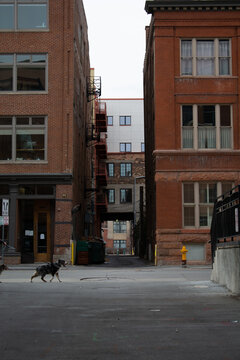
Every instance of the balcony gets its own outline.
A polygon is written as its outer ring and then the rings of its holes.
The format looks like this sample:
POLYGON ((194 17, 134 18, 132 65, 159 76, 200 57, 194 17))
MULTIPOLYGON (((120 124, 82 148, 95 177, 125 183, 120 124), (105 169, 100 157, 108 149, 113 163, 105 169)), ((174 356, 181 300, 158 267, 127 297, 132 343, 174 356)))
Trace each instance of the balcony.
POLYGON ((107 175, 106 166, 105 162, 99 162, 97 167, 96 168, 96 175, 97 185, 104 186, 108 185, 107 184, 107 175))
POLYGON ((95 107, 96 125, 96 130, 99 132, 107 132, 107 118, 106 103, 104 102, 96 101, 95 103, 95 107))

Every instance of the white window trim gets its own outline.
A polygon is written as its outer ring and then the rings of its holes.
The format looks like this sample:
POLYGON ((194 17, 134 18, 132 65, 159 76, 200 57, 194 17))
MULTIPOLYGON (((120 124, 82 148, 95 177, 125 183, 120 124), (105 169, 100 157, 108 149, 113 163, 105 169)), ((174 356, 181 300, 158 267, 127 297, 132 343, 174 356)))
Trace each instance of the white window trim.
MULTIPOLYGON (((186 182, 182 183, 182 225, 184 229, 208 229, 211 227, 209 226, 200 226, 200 205, 201 207, 199 196, 199 185, 204 183, 205 182, 186 182), (184 207, 187 206, 194 206, 195 225, 193 226, 185 226, 184 223, 184 207), (194 204, 192 203, 184 203, 184 185, 186 184, 194 184, 194 204)), ((217 190, 217 197, 221 195, 222 193, 222 184, 229 183, 232 181, 224 181, 220 182, 214 181, 206 181, 205 183, 208 184, 216 184, 217 190)), ((212 206, 215 204, 211 203, 206 203, 206 206, 212 206)), ((234 187, 234 182, 232 182, 232 187, 234 187)))
POLYGON ((183 38, 181 39, 180 40, 180 76, 183 77, 198 77, 202 78, 221 77, 231 77, 232 75, 232 45, 231 38, 183 38), (214 42, 214 56, 215 62, 214 60, 215 68, 215 74, 209 75, 197 75, 197 41, 199 41, 200 40, 213 40, 214 42), (229 74, 227 75, 220 75, 219 72, 219 40, 228 40, 229 42, 229 54, 230 52, 229 61, 229 74), (192 74, 182 74, 182 60, 181 45, 181 41, 192 41, 192 74))
POLYGON ((228 104, 189 104, 189 105, 193 107, 193 148, 184 148, 183 145, 183 129, 182 120, 183 122, 182 115, 182 107, 188 104, 183 104, 181 107, 181 149, 184 151, 190 151, 194 150, 201 151, 214 151, 218 150, 223 151, 231 151, 234 147, 234 142, 233 144, 234 139, 233 134, 233 109, 232 105, 228 104), (215 106, 215 118, 216 140, 216 148, 199 148, 198 143, 198 106, 202 106, 203 105, 210 105, 215 106), (230 117, 231 124, 230 122, 231 134, 231 147, 229 148, 221 148, 221 136, 220 132, 221 128, 220 123, 220 106, 223 105, 229 105, 230 107, 230 117))

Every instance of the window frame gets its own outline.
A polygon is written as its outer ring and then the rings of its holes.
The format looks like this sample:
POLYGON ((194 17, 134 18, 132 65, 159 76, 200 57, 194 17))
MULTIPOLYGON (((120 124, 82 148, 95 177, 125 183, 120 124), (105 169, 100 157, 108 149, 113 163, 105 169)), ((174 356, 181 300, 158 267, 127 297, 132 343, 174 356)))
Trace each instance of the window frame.
POLYGON ((132 163, 120 163, 120 177, 132 177, 132 163), (130 167, 130 171, 127 170, 128 167, 130 167), (127 173, 131 172, 130 173, 130 174, 127 173))
POLYGON ((109 116, 107 116, 107 126, 113 126, 113 116, 111 115, 109 116), (109 120, 111 118, 112 120, 109 124, 109 120))
MULTIPOLYGON (((206 78, 213 77, 228 77, 232 76, 232 43, 231 38, 226 38, 180 38, 180 76, 183 77, 208 77, 206 78), (197 41, 213 41, 213 57, 206 57, 205 60, 209 58, 214 59, 214 69, 213 74, 198 74, 197 67, 197 62, 200 58, 197 54, 197 41), (229 74, 220 74, 220 60, 226 57, 229 61, 228 66, 229 64, 229 74), (229 45, 229 56, 220 56, 220 47, 219 45, 221 41, 228 41, 229 45), (191 56, 182 56, 182 43, 185 41, 191 41, 191 56), (192 59, 191 64, 191 73, 183 74, 183 61, 192 59)), ((204 59, 204 57, 201 58, 204 59)))
POLYGON ((132 143, 120 143, 120 152, 127 152, 132 152, 132 143), (121 147, 124 146, 124 150, 121 150, 121 147), (127 148, 129 145, 130 149, 129 151, 127 149, 127 148))
POLYGON ((38 94, 47 93, 48 91, 48 54, 46 53, 16 53, 12 54, 8 53, 2 53, 0 56, 13 56, 13 63, 0 63, 0 69, 2 68, 6 68, 11 66, 12 70, 12 90, 0 90, 0 94, 3 93, 34 94, 38 94), (18 90, 18 72, 17 70, 21 68, 28 68, 33 69, 38 67, 40 67, 44 69, 45 73, 45 89, 43 90, 18 90), (30 56, 30 62, 28 63, 18 63, 17 61, 17 57, 20 56, 30 56), (45 56, 45 60, 44 62, 38 61, 40 62, 33 62, 33 56, 45 56))
POLYGON ((212 151, 216 150, 223 151, 229 151, 234 148, 233 139, 233 108, 232 104, 182 104, 181 107, 181 149, 185 151, 193 150, 204 151, 212 151), (199 108, 205 106, 214 106, 215 110, 215 126, 199 126, 199 118, 198 116, 199 112, 199 108), (215 141, 216 147, 200 147, 199 140, 200 133, 200 129, 204 129, 210 128, 215 129, 215 141), (230 126, 221 126, 221 107, 225 107, 229 105, 230 122, 230 126), (183 113, 184 107, 192 107, 192 125, 186 126, 183 125, 184 118, 183 117, 183 113), (229 129, 229 133, 230 147, 223 147, 221 143, 221 134, 223 129, 229 129), (188 146, 184 146, 184 130, 188 130, 192 132, 192 147, 188 146))
POLYGON ((4 129, 11 131, 11 159, 0 160, 0 163, 17 163, 15 164, 24 163, 28 164, 31 163, 38 164, 47 162, 47 155, 48 123, 48 119, 46 115, 33 115, 29 116, 29 115, 23 116, 25 115, 13 116, 8 115, 4 116, 0 116, 0 118, 12 118, 12 125, 0 125, 0 131, 4 129), (30 130, 34 130, 43 131, 44 139, 44 151, 43 149, 44 158, 39 160, 33 159, 28 160, 24 159, 18 160, 17 155, 17 130, 22 131, 26 130, 26 134, 30 130), (29 124, 18 125, 16 120, 21 118, 29 118, 29 124), (32 120, 38 118, 44 118, 44 124, 38 124, 36 125, 32 124, 32 120))
POLYGON ((132 202, 132 189, 130 188, 121 188, 120 191, 120 204, 131 204, 132 202), (124 200, 122 196, 123 192, 126 194, 124 196, 125 200, 124 200), (131 196, 131 200, 128 201, 128 196, 131 196), (131 195, 128 195, 128 191, 129 193, 131 195))
POLYGON ((108 177, 114 177, 115 175, 115 164, 113 163, 107 163, 107 173, 108 177), (110 171, 110 167, 112 167, 112 171, 110 171))
POLYGON ((39 32, 49 31, 49 0, 0 0, 0 6, 3 5, 13 5, 13 27, 11 28, 6 28, 0 29, 0 32, 7 32, 11 31, 20 32, 26 32, 30 31, 39 32), (46 5, 46 26, 42 28, 40 27, 19 28, 18 23, 18 5, 26 5, 24 4, 29 5, 42 5, 40 4, 46 5))
POLYGON ((115 204, 115 189, 107 189, 107 198, 108 204, 115 204), (111 202, 110 199, 110 192, 112 192, 113 196, 113 200, 111 202))
POLYGON ((127 233, 127 222, 125 221, 113 221, 113 233, 118 234, 127 233))
POLYGON ((210 214, 209 210, 212 209, 213 211, 214 202, 200 202, 200 185, 207 185, 208 191, 208 197, 209 195, 209 185, 216 184, 216 197, 220 196, 223 192, 223 187, 229 186, 229 189, 232 189, 234 186, 234 182, 228 181, 224 181, 220 182, 216 181, 209 181, 205 182, 186 182, 182 183, 182 225, 184 229, 209 229, 211 225, 212 213, 210 214), (194 225, 185 225, 185 214, 184 209, 189 207, 193 208, 194 220, 194 225), (184 199, 185 192, 184 191, 184 185, 193 185, 193 202, 185 202, 184 199), (208 224, 206 227, 205 225, 201 226, 200 223, 200 210, 204 207, 208 209, 207 213, 208 219, 208 224))
POLYGON ((120 116, 119 117, 119 126, 131 126, 131 115, 122 115, 120 116))

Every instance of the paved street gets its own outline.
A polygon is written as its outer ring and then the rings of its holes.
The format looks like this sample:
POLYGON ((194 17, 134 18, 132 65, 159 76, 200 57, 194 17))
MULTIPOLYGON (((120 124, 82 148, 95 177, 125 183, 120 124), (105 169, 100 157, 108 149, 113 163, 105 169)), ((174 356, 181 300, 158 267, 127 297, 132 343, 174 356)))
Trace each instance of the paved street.
POLYGON ((31 284, 30 279, 33 272, 33 265, 10 266, 10 270, 2 273, 0 288, 0 305, 1 327, 0 348, 1 360, 16 360, 23 359, 40 360, 44 359, 55 360, 71 360, 75 359, 90 360, 120 360, 124 359, 150 360, 154 359, 169 360, 239 360, 240 346, 240 300, 232 295, 224 288, 211 282, 210 277, 211 269, 206 267, 193 267, 185 269, 178 267, 154 267, 134 257, 110 257, 107 263, 99 266, 70 266, 60 272, 61 284, 56 279, 51 283, 43 283, 40 278, 35 278, 31 284))

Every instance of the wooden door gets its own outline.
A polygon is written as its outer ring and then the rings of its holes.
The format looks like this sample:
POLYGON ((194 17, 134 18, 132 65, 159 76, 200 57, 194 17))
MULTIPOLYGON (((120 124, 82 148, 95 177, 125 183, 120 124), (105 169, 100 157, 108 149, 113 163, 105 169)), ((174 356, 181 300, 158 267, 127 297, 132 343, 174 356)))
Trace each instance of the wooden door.
POLYGON ((50 202, 46 200, 40 200, 35 202, 34 209, 34 262, 46 262, 51 261, 51 239, 50 228, 51 230, 50 221, 50 202))

